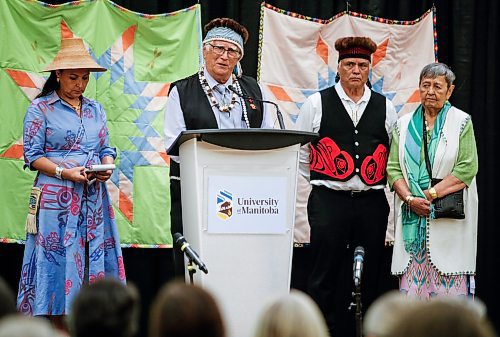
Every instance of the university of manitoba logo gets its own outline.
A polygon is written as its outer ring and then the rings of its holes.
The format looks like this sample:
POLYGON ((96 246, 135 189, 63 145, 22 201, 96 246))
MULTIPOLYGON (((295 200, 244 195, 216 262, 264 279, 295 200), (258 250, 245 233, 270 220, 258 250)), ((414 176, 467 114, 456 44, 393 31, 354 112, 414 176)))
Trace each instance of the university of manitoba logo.
POLYGON ((218 194, 217 195, 217 216, 222 219, 225 220, 229 219, 233 214, 233 198, 232 193, 229 192, 225 190, 219 190, 218 194))

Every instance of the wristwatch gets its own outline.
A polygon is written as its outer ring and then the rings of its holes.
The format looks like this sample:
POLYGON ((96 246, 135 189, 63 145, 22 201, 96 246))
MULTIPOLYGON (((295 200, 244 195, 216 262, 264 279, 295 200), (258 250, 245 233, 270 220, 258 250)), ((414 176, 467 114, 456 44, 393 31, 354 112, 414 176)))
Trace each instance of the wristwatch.
POLYGON ((434 187, 431 187, 428 191, 430 195, 433 200, 439 197, 438 196, 438 195, 434 187))
POLYGON ((63 167, 59 166, 57 166, 55 170, 55 177, 58 179, 62 180, 62 173, 64 169, 63 167))

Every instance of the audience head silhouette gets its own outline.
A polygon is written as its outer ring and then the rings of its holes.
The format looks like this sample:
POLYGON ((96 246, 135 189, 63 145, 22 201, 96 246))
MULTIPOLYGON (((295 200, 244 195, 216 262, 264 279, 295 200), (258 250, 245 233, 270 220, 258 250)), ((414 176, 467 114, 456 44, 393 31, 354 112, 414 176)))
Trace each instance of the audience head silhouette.
POLYGON ((126 285, 113 279, 103 279, 82 288, 74 300, 72 310, 70 317, 70 328, 73 337, 130 337, 135 335, 138 330, 139 306, 139 296, 135 287, 130 284, 126 285))
POLYGON ((36 317, 29 317, 21 315, 11 315, 13 316, 4 317, 0 322, 0 337, 64 337, 57 330, 53 328, 48 320, 36 317))
POLYGON ((497 336, 491 324, 482 310, 469 303, 465 300, 443 298, 417 304, 410 310, 404 313, 394 327, 388 337, 495 337, 497 336))
POLYGON ((315 302, 307 295, 297 290, 292 290, 291 293, 277 299, 269 304, 260 315, 256 330, 255 337, 328 337, 328 330, 323 316, 315 302))
POLYGON ((153 304, 150 317, 150 337, 225 337, 225 332, 222 317, 217 304, 212 295, 205 290, 197 286, 186 284, 181 281, 177 280, 167 284, 161 289, 159 294, 153 304))
POLYGON ((369 337, 385 337, 391 332, 393 327, 404 313, 412 309, 416 302, 408 298, 395 289, 382 295, 369 307, 363 319, 363 324, 364 336, 369 337))

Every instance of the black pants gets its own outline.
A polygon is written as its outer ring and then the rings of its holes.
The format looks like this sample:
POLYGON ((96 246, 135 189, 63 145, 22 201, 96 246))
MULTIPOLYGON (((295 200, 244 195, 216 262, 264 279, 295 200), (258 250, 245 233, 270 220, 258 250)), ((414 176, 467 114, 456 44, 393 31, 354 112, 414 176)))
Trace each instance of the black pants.
POLYGON ((349 304, 353 301, 352 294, 354 289, 353 276, 353 253, 356 246, 362 246, 365 251, 364 266, 362 278, 362 296, 363 312, 380 295, 382 287, 379 283, 380 277, 380 268, 384 255, 384 245, 389 209, 388 203, 383 190, 372 190, 364 193, 354 194, 347 192, 336 191, 323 187, 314 186, 310 195, 308 203, 308 216, 311 229, 311 273, 309 277, 307 290, 309 294, 317 303, 325 316, 331 336, 351 337, 355 335, 354 310, 348 311, 349 304))
POLYGON ((291 282, 290 287, 307 293, 307 284, 310 273, 311 268, 310 257, 310 248, 308 243, 304 245, 300 245, 300 247, 295 247, 294 245, 293 252, 292 264, 291 277, 291 282))

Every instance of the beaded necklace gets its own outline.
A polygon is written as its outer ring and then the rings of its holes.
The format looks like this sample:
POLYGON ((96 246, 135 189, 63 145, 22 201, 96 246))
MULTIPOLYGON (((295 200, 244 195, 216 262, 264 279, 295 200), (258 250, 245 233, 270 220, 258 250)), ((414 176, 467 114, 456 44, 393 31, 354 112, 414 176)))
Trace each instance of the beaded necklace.
MULTIPOLYGON (((206 95, 210 101, 212 105, 216 107, 219 111, 224 112, 230 112, 234 105, 235 107, 237 96, 233 91, 230 103, 227 105, 221 105, 214 96, 213 91, 208 83, 204 74, 204 69, 205 68, 201 67, 198 73, 199 80, 202 87, 206 95)), ((248 129, 250 126, 246 105, 246 104, 240 100, 242 108, 242 114, 248 129)), ((237 91, 240 95, 242 92, 241 88, 236 76, 232 73, 233 85, 237 91)))
POLYGON ((204 71, 202 67, 198 74, 199 79, 202 87, 206 95, 209 99, 211 101, 212 105, 219 109, 222 112, 230 112, 233 107, 235 106, 236 100, 236 95, 234 92, 232 95, 230 103, 227 106, 226 104, 222 105, 215 97, 213 93, 213 91, 210 87, 204 75, 204 71))

